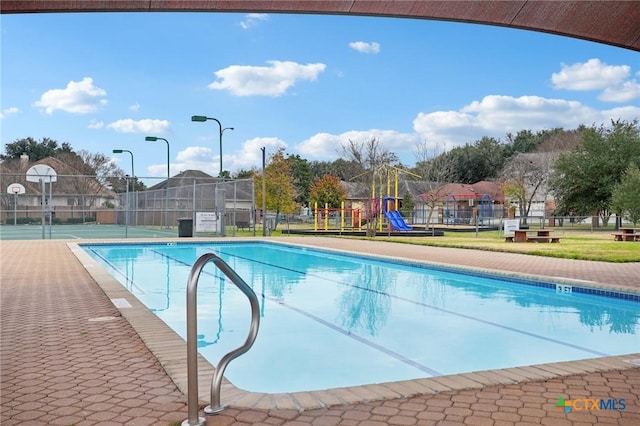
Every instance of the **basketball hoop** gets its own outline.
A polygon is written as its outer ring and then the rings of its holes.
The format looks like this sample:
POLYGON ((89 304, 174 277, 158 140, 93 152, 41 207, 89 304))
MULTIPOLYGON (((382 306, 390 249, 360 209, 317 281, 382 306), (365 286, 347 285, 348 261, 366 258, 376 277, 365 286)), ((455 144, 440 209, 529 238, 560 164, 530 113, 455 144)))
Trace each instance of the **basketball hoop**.
POLYGON ((18 195, 20 194, 24 194, 26 191, 25 187, 22 184, 18 183, 11 183, 7 188, 7 193, 10 194, 18 195))

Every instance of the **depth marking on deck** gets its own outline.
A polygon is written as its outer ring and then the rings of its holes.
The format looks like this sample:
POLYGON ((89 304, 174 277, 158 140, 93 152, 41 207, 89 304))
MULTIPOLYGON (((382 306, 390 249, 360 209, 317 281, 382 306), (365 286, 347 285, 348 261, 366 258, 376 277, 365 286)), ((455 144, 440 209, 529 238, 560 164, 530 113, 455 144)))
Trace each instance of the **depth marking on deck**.
POLYGON ((116 298, 114 299, 110 299, 115 306, 120 309, 127 308, 132 308, 132 306, 126 299, 122 298, 116 298))

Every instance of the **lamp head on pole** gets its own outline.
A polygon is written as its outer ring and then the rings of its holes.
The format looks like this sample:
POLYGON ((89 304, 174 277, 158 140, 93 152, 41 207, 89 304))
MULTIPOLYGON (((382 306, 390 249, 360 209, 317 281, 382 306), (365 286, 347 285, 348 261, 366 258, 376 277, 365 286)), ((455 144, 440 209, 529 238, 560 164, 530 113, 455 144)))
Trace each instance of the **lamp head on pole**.
POLYGON ((114 154, 119 153, 117 154, 123 153, 123 150, 121 149, 113 149, 113 151, 112 151, 114 154))
POLYGON ((201 116, 195 115, 191 117, 191 121, 198 122, 203 122, 207 121, 208 117, 204 116, 201 116))
POLYGON ((145 139, 145 141, 157 141, 158 139, 158 137, 152 136, 146 136, 145 139))

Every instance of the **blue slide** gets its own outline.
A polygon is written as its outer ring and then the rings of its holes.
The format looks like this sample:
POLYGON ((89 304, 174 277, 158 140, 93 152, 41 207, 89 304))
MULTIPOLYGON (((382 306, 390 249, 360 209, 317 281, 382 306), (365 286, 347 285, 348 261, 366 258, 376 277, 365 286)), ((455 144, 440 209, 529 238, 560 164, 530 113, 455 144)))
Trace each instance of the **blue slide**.
POLYGON ((412 230, 412 227, 408 225, 400 215, 398 211, 385 211, 384 214, 391 224, 393 228, 399 230, 403 231, 407 231, 412 230))

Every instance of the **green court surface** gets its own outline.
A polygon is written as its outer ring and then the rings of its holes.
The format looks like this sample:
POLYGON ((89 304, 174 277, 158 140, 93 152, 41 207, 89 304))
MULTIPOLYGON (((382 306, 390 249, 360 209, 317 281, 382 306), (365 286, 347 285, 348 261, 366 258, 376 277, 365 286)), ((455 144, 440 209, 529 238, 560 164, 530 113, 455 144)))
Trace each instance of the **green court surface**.
POLYGON ((143 227, 112 225, 86 224, 88 225, 45 225, 44 228, 40 225, 0 225, 0 240, 26 240, 49 239, 110 239, 133 238, 165 238, 178 237, 178 226, 166 228, 156 227, 143 227))

